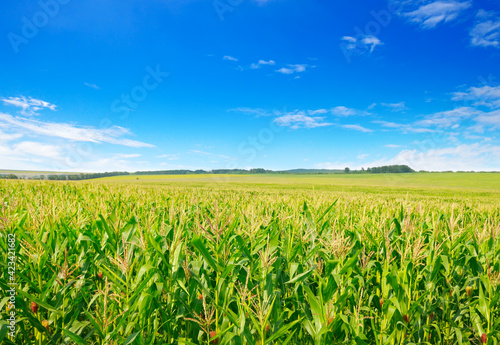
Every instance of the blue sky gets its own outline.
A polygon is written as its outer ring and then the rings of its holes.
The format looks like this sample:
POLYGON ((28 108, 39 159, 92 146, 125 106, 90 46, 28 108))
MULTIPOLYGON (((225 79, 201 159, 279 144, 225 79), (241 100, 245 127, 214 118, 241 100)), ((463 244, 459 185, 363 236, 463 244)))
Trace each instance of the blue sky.
POLYGON ((0 169, 87 171, 240 168, 290 169, 295 168, 357 168, 404 163, 420 170, 500 170, 500 5, 497 0, 403 0, 366 2, 313 0, 160 0, 127 1, 21 0, 1 3, 0 31, 0 169))

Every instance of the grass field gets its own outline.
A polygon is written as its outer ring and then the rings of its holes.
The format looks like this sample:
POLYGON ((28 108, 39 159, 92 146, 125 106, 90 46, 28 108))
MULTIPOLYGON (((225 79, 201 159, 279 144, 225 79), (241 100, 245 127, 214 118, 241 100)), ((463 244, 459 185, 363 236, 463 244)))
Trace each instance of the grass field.
POLYGON ((500 174, 327 175, 161 176, 123 176, 80 182, 0 181, 0 194, 3 204, 0 220, 0 251, 3 257, 0 284, 2 291, 0 340, 6 344, 424 344, 497 344, 500 339, 500 174), (16 297, 12 305, 7 293, 11 270, 8 263, 13 254, 15 258, 16 297), (10 311, 16 314, 16 334, 12 338, 7 327, 10 311))
POLYGON ((420 173, 416 174, 340 174, 306 175, 277 174, 261 175, 133 175, 117 176, 98 179, 97 181, 116 182, 125 182, 139 184, 152 184, 179 185, 200 187, 207 186, 219 187, 224 185, 233 186, 237 185, 254 187, 308 189, 313 187, 325 190, 362 190, 369 191, 377 187, 390 190, 426 190, 430 188, 437 194, 444 191, 455 191, 460 190, 500 192, 500 173, 420 173))

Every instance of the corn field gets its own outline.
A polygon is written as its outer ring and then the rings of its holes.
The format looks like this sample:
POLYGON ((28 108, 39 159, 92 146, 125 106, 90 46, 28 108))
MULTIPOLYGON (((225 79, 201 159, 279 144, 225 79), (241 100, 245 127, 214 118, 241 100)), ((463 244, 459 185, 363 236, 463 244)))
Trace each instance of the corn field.
POLYGON ((5 344, 315 344, 498 344, 500 337, 500 199, 496 193, 439 192, 358 191, 230 185, 210 186, 156 186, 86 182, 0 181, 1 212, 0 217, 1 288, 0 341, 5 344), (15 246, 15 304, 9 301, 9 242, 15 246), (8 332, 10 311, 16 311, 15 337, 8 332), (15 242, 9 241, 9 234, 15 234, 15 242))

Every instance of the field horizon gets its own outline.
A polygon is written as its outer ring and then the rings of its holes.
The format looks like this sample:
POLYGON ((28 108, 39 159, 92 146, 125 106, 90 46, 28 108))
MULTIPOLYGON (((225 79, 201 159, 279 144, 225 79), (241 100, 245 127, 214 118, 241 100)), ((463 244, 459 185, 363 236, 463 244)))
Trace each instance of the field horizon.
POLYGON ((496 173, 413 173, 409 174, 332 174, 282 174, 214 175, 129 175, 108 177, 88 180, 98 182, 122 182, 136 184, 170 184, 191 186, 230 185, 249 186, 266 186, 272 188, 280 188, 285 187, 295 189, 313 188, 326 189, 344 188, 350 190, 369 188, 383 189, 387 188, 395 190, 422 190, 430 188, 436 191, 443 190, 453 190, 457 191, 464 190, 484 192, 500 193, 500 174, 496 173))

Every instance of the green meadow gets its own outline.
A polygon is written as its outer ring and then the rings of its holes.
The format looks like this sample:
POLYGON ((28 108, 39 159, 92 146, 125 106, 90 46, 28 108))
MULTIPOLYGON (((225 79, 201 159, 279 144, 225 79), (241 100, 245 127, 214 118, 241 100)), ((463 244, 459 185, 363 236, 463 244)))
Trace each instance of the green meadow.
POLYGON ((139 184, 159 184, 185 186, 235 186, 258 187, 308 189, 313 187, 326 190, 368 190, 373 187, 378 187, 383 189, 406 190, 419 189, 426 190, 430 188, 438 194, 442 191, 454 191, 459 192, 459 190, 500 192, 500 173, 416 173, 412 174, 324 174, 320 175, 280 174, 252 175, 133 175, 117 176, 98 179, 95 181, 116 182, 123 182, 139 184))

